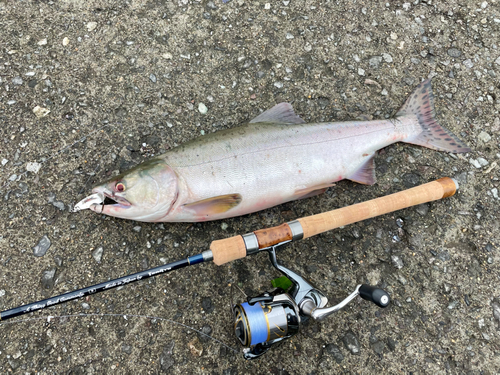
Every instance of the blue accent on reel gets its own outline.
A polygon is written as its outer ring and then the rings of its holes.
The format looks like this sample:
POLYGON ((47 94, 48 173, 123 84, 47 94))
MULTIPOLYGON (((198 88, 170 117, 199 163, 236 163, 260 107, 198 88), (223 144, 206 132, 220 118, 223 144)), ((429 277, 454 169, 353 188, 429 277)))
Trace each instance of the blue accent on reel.
POLYGON ((188 257, 188 261, 190 265, 192 265, 204 262, 203 256, 202 254, 198 254, 198 255, 188 257))
POLYGON ((246 302, 241 304, 241 308, 242 307, 246 315, 251 336, 251 340, 250 345, 254 345, 268 341, 268 335, 269 329, 267 321, 264 312, 260 303, 255 303, 254 305, 250 305, 246 302))

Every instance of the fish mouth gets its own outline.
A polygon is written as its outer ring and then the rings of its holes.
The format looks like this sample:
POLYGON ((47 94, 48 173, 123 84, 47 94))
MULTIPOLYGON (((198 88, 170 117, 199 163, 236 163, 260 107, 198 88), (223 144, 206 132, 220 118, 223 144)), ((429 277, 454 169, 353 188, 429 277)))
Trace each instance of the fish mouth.
POLYGON ((98 189, 95 189, 91 192, 94 193, 86 197, 74 206, 73 212, 75 212, 86 209, 89 209, 97 212, 98 208, 96 207, 101 207, 100 211, 102 212, 105 207, 110 207, 124 209, 129 209, 132 205, 128 200, 122 197, 116 195, 112 192, 106 190, 98 189))
MULTIPOLYGON (((103 206, 109 206, 117 208, 124 208, 126 209, 131 207, 132 205, 129 201, 122 197, 116 195, 116 194, 108 192, 109 191, 102 191, 101 193, 102 193, 104 198, 101 204, 103 206)), ((100 193, 98 192, 96 191, 96 193, 100 193)))

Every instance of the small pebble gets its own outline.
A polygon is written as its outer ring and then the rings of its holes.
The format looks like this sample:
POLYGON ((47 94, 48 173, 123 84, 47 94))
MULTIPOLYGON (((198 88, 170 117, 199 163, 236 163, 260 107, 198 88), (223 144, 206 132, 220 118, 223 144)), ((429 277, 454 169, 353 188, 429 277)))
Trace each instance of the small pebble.
POLYGON ((52 289, 55 283, 56 268, 54 267, 44 271, 42 275, 42 281, 41 279, 42 287, 45 289, 52 289))
POLYGON ((47 39, 45 38, 37 42, 38 45, 41 46, 47 45, 47 39))
POLYGON ((202 304, 201 304, 203 309, 207 314, 212 312, 214 309, 214 305, 213 307, 212 301, 210 297, 204 297, 202 300, 202 304))
MULTIPOLYGON (((369 65, 373 68, 378 68, 380 64, 382 61, 382 57, 380 56, 375 56, 369 59, 369 65)), ((359 68, 358 71, 359 73, 359 68)))
POLYGON ((472 158, 469 160, 470 164, 472 164, 475 168, 479 168, 477 169, 481 168, 481 164, 477 161, 479 160, 473 159, 472 158))
POLYGON ((4 166, 10 161, 7 159, 3 158, 1 162, 2 166, 4 166))
POLYGON ((45 235, 39 240, 38 244, 33 247, 33 251, 35 256, 39 257, 44 256, 51 245, 51 242, 49 238, 45 235))
POLYGON ((424 216, 429 212, 429 205, 424 203, 417 206, 416 210, 419 215, 424 216))
POLYGON ((392 255, 391 258, 392 262, 395 267, 399 269, 403 268, 404 264, 402 260, 399 256, 395 255, 392 255))
POLYGON ((365 70, 361 68, 358 68, 358 75, 363 76, 365 75, 365 70))
POLYGON ((374 352, 378 354, 382 354, 385 347, 385 343, 381 341, 377 341, 377 342, 371 344, 371 346, 374 352))
POLYGON ((201 114, 204 115, 208 112, 208 109, 204 103, 200 102, 198 106, 198 109, 201 114))
POLYGON ((99 263, 100 263, 103 255, 103 247, 98 247, 97 249, 93 251, 92 255, 96 262, 99 263))
POLYGON ((274 86, 278 88, 282 88, 283 87, 283 83, 281 82, 276 82, 275 81, 274 86))
POLYGON ((53 204, 52 205, 59 209, 60 211, 64 211, 65 207, 64 203, 60 201, 55 201, 51 203, 53 204))
POLYGON ((69 43, 69 39, 68 37, 64 37, 62 43, 63 46, 67 46, 69 43))
POLYGON ((449 48, 447 52, 449 56, 456 58, 461 56, 461 51, 456 48, 451 48, 450 50, 449 48))
POLYGON ((497 301, 499 300, 494 300, 491 305, 493 310, 493 315, 494 319, 496 319, 499 323, 500 325, 500 303, 497 301))
POLYGON ((483 167, 488 165, 490 163, 487 160, 481 157, 480 156, 477 160, 480 165, 483 166, 483 167))
POLYGON ((360 355, 360 344, 358 339, 352 331, 348 331, 342 340, 346 348, 347 349, 354 355, 360 355))
POLYGON ((141 231, 142 227, 140 226, 136 226, 132 228, 134 229, 133 230, 138 233, 141 231))
POLYGON ((42 165, 40 163, 36 162, 28 162, 26 166, 26 171, 35 173, 36 175, 40 169, 42 165))
POLYGON ((50 112, 51 111, 46 108, 38 106, 36 106, 33 110, 33 112, 37 118, 42 118, 46 116, 50 113, 50 112))
POLYGON ((90 32, 97 28, 97 22, 88 22, 86 26, 88 31, 90 32))
POLYGON ((192 355, 196 357, 200 357, 202 355, 203 351, 203 347, 200 341, 199 341, 198 337, 196 337, 188 343, 188 347, 192 355))
POLYGON ((90 309, 90 305, 89 304, 84 302, 84 303, 81 304, 82 308, 86 310, 89 310, 90 309))
POLYGON ((471 68, 475 65, 473 64, 471 59, 466 59, 468 60, 463 61, 463 65, 470 69, 471 68))
POLYGON ((478 139, 482 142, 486 143, 490 141, 491 140, 491 136, 487 133, 483 131, 482 130, 478 136, 478 139))
POLYGON ((153 74, 151 73, 149 76, 150 81, 154 83, 158 82, 157 81, 157 77, 153 74))
POLYGON ((393 59, 391 55, 387 53, 383 53, 382 56, 385 61, 385 62, 389 63, 393 62, 393 59))
POLYGON ((343 361, 344 357, 339 347, 336 345, 332 343, 325 345, 325 353, 332 356, 336 362, 336 363, 340 363, 343 361))
POLYGON ((17 76, 12 79, 12 83, 15 85, 22 85, 23 83, 23 79, 21 77, 17 76))

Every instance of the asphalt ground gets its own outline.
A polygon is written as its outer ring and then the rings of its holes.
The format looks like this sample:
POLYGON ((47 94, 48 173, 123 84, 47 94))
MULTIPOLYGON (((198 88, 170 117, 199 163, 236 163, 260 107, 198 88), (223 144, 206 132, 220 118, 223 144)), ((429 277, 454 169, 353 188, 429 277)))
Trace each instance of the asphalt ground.
POLYGON ((494 374, 500 372, 499 215, 500 4, 496 1, 290 1, 134 1, 4 1, 0 2, 0 212, 0 309, 6 309, 202 252, 214 240, 248 232, 395 192, 448 175, 460 181, 460 191, 453 197, 362 222, 294 243, 281 251, 278 259, 323 290, 333 304, 341 300, 359 283, 368 282, 387 289, 393 301, 383 310, 360 299, 321 323, 307 325, 300 334, 253 362, 245 361, 232 331, 231 301, 244 301, 245 295, 256 295, 270 288, 270 281, 279 276, 264 254, 218 267, 210 262, 27 315, 23 321, 0 322, 0 372, 22 374, 155 374, 159 373, 234 374, 418 373, 439 374, 494 374), (324 194, 237 218, 199 224, 149 224, 110 218, 87 211, 71 213, 72 206, 90 192, 92 184, 191 139, 246 122, 277 103, 288 100, 305 121, 345 121, 368 115, 377 120, 393 116, 419 81, 431 77, 439 122, 466 142, 474 151, 459 156, 404 144, 394 144, 380 151, 375 160, 378 184, 369 187, 342 180, 324 194), (173 321, 213 336, 207 337, 173 321))

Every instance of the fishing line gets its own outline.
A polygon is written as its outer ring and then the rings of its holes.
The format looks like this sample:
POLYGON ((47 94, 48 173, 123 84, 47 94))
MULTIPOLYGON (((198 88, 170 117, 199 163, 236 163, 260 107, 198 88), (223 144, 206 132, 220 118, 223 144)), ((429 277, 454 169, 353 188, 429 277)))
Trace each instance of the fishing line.
POLYGON ((18 320, 1 322, 0 327, 10 324, 28 322, 32 321, 47 320, 47 324, 53 319, 58 319, 78 317, 122 317, 126 320, 130 317, 137 318, 154 319, 171 323, 191 330, 195 332, 211 339, 230 350, 238 354, 241 352, 219 340, 201 331, 182 323, 166 318, 159 317, 146 315, 136 314, 124 314, 102 313, 79 313, 81 314, 59 315, 57 316, 47 315, 18 320))

